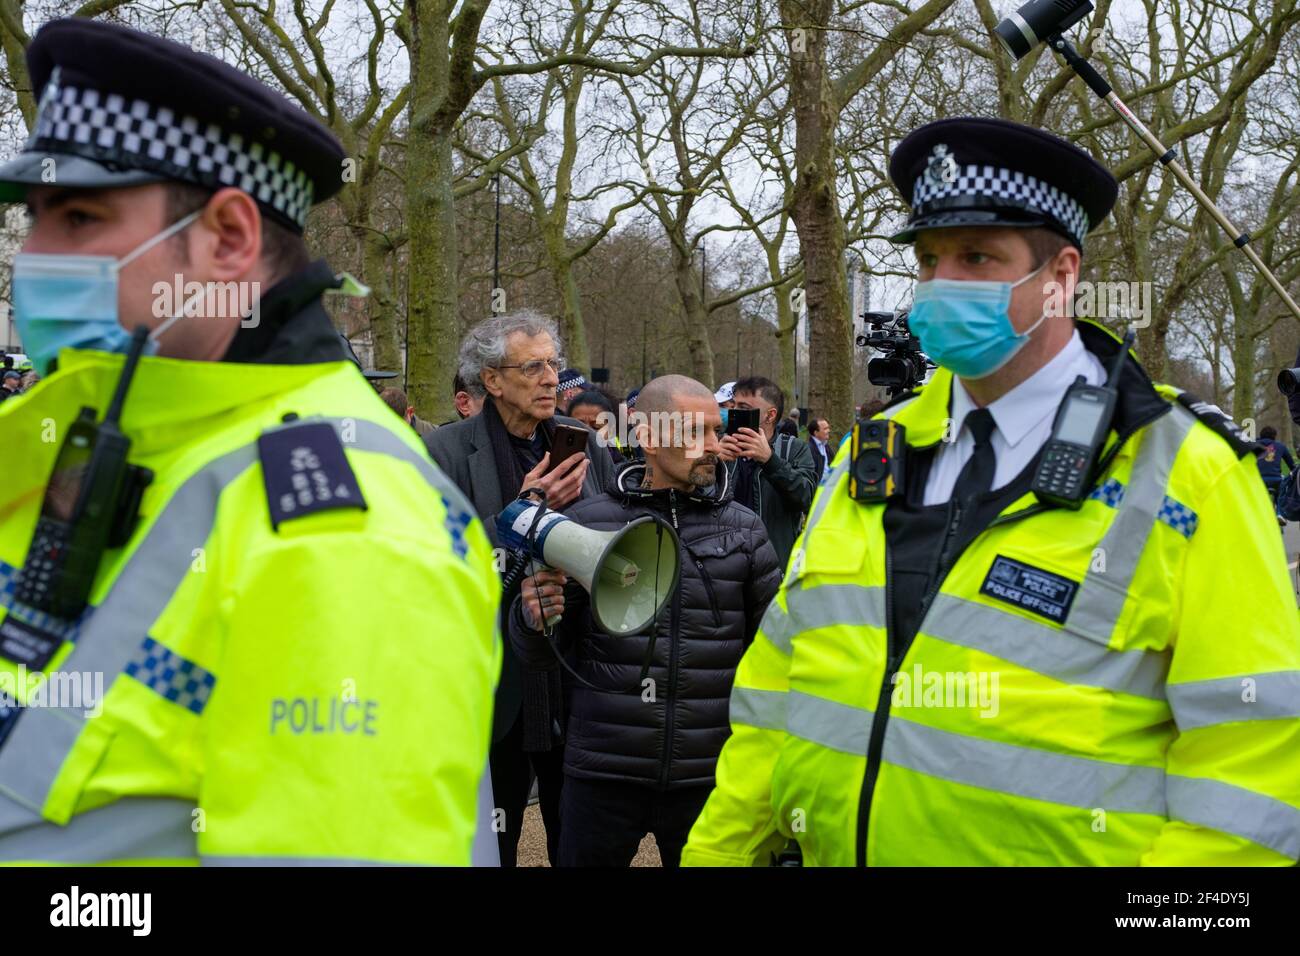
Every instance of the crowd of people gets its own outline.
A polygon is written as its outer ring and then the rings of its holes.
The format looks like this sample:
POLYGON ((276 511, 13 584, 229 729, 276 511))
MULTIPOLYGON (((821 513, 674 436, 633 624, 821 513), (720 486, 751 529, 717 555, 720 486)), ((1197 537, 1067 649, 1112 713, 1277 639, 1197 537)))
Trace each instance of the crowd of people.
POLYGON ((38 373, 33 369, 30 360, 5 355, 3 370, 0 374, 0 402, 25 393, 31 390, 40 379, 38 373))
MULTIPOLYGON (((651 512, 671 523, 689 560, 683 561, 675 608, 648 633, 632 637, 605 634, 591 616, 586 591, 558 570, 539 570, 502 597, 502 634, 508 638, 496 701, 490 764, 493 793, 506 821, 497 838, 502 865, 515 863, 527 799, 535 786, 546 833, 549 859, 555 865, 627 865, 646 833, 654 833, 663 864, 676 866, 689 831, 711 789, 716 760, 729 733, 728 700, 736 669, 774 593, 817 486, 835 452, 826 418, 811 418, 806 439, 799 436, 798 418, 785 415, 785 393, 770 379, 752 376, 714 389, 683 375, 660 376, 621 398, 588 381, 578 369, 562 368, 559 334, 554 321, 533 311, 489 317, 471 329, 460 346, 453 392, 460 420, 422 431, 431 457, 471 501, 496 547, 496 514, 530 487, 545 491, 547 504, 587 527, 608 531, 651 512), (590 433, 587 452, 549 470, 553 435, 560 424, 584 426, 590 433), (697 437, 661 433, 648 425, 658 416, 704 423, 697 437), (758 427, 726 432, 722 417, 732 408, 758 411, 758 427), (558 619, 555 654, 542 633, 543 618, 558 619), (642 424, 620 435, 631 409, 642 424)), ((380 392, 391 408, 419 430, 403 393, 391 387, 380 392)))

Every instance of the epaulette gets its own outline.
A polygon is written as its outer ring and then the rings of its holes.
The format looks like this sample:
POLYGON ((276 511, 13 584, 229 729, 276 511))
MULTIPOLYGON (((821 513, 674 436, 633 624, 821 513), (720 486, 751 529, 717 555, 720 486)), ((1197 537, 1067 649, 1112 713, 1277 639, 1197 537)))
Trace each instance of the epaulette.
POLYGON ((1246 437, 1239 425, 1217 406, 1202 400, 1188 392, 1182 390, 1176 397, 1179 404, 1189 411, 1201 422, 1226 441, 1232 448, 1239 458, 1243 458, 1248 454, 1258 455, 1262 450, 1262 446, 1246 437))
POLYGON ((257 440, 272 527, 277 530, 282 522, 327 510, 345 508, 367 509, 367 505, 347 457, 339 434, 328 421, 302 421, 286 415, 285 424, 266 431, 257 440))

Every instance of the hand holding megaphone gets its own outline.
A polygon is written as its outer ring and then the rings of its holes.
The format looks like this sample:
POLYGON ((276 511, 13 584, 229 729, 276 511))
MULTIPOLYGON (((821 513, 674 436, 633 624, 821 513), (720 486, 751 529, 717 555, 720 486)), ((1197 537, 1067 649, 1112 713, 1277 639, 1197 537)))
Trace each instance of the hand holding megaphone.
POLYGON ((534 575, 524 578, 521 584, 521 597, 525 621, 533 630, 541 630, 543 620, 552 627, 561 618, 564 610, 564 587, 568 578, 562 571, 554 569, 538 570, 534 575))
POLYGON ((598 628, 611 635, 634 634, 650 626, 676 588, 679 571, 679 541, 673 528, 657 516, 641 515, 617 530, 599 531, 583 527, 564 515, 521 497, 510 504, 497 517, 498 540, 507 548, 527 555, 546 570, 534 572, 532 583, 546 582, 540 597, 525 579, 522 594, 526 609, 531 596, 533 606, 529 609, 532 625, 540 615, 553 624, 562 609, 563 571, 574 578, 590 596, 590 610, 598 628))

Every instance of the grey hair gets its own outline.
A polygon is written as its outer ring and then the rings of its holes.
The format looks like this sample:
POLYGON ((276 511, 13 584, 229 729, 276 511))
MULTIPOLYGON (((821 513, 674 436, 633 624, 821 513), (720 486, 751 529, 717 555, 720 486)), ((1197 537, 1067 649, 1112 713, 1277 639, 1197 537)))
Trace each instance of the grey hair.
POLYGON ((458 356, 458 371, 464 382, 480 382, 482 369, 486 367, 497 367, 506 360, 507 339, 516 332, 531 337, 544 333, 550 336, 561 354, 562 347, 556 322, 542 313, 529 309, 525 309, 486 318, 470 329, 461 343, 458 356))

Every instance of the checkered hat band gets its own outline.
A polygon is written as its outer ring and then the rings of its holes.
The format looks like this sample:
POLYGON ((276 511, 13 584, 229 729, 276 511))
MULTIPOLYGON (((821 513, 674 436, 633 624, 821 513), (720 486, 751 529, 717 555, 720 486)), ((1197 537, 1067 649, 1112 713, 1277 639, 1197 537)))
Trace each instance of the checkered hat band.
POLYGON ((302 229, 312 203, 313 186, 306 173, 258 142, 249 142, 238 133, 227 133, 217 125, 174 113, 171 109, 94 90, 62 86, 44 95, 29 149, 71 153, 97 161, 153 171, 160 175, 214 189, 226 186, 237 187, 302 229))
POLYGON ((1058 221, 1081 243, 1089 228, 1088 216, 1080 204, 1059 189, 1022 172, 985 165, 966 165, 951 182, 935 181, 925 173, 916 179, 912 204, 914 214, 920 214, 926 205, 935 201, 979 197, 981 201, 994 200, 1009 200, 1018 207, 1048 216, 1058 221))

